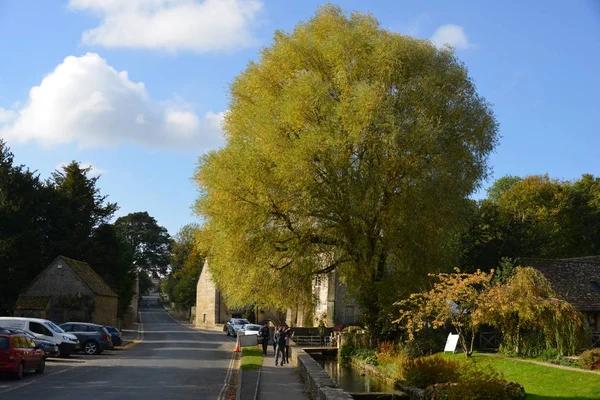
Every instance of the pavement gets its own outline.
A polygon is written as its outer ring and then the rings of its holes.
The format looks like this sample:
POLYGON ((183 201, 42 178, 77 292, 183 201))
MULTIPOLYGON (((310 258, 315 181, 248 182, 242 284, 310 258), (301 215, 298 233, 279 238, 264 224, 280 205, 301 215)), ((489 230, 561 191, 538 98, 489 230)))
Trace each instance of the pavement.
POLYGON ((263 360, 263 364, 260 373, 259 387, 256 399, 261 400, 268 400, 276 398, 284 398, 287 400, 308 400, 309 396, 305 392, 303 384, 297 368, 290 364, 287 364, 275 366, 274 357, 272 350, 272 346, 269 346, 268 353, 263 360))
MULTIPOLYGON (((233 400, 235 396, 235 380, 239 363, 232 339, 219 332, 204 331, 193 329, 172 319, 158 304, 155 298, 144 298, 141 312, 143 329, 140 329, 140 342, 125 350, 105 351, 100 355, 90 356, 83 354, 74 354, 66 359, 49 359, 44 374, 29 373, 19 382, 8 377, 0 379, 0 399, 61 400, 67 398, 93 400, 127 400, 141 398, 148 400, 189 399, 233 400)), ((127 339, 133 344, 138 331, 124 332, 127 339)))

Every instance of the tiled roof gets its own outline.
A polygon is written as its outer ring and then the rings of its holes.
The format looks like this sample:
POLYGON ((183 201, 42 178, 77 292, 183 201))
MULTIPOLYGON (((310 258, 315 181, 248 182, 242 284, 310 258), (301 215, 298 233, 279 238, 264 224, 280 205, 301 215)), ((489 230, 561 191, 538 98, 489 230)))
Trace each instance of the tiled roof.
POLYGON ((15 308, 19 309, 38 310, 44 310, 47 306, 51 298, 50 296, 30 296, 20 295, 17 300, 15 304, 15 308))
POLYGON ((59 256, 78 276, 92 291, 98 295, 118 297, 117 295, 110 287, 90 266, 90 265, 84 262, 75 260, 63 256, 59 256))
POLYGON ((600 256, 587 257, 564 259, 520 259, 519 264, 523 266, 530 266, 540 271, 550 282, 554 290, 580 311, 600 311, 600 263, 600 256))

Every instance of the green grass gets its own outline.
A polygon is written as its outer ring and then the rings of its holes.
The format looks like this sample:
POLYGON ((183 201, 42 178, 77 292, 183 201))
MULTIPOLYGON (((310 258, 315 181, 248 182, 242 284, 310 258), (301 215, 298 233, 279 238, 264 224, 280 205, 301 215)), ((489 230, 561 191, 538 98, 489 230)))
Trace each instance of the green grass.
MULTIPOLYGON (((527 394, 527 400, 590 399, 600 399, 600 375, 583 372, 565 370, 557 368, 538 365, 533 363, 482 355, 476 353, 470 358, 481 365, 490 365, 503 374, 505 379, 522 384, 527 394)), ((466 357, 462 354, 445 354, 444 357, 466 361, 466 357)))
POLYGON ((257 369, 262 367, 263 357, 262 348, 259 346, 253 346, 249 347, 243 347, 242 350, 241 368, 245 370, 257 369))

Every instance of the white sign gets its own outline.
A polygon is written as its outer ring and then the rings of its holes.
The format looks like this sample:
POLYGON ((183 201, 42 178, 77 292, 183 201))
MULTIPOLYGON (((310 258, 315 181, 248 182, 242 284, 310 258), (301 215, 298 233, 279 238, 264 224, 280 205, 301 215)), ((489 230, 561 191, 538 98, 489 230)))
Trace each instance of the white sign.
POLYGON ((444 352, 453 352, 457 349, 456 348, 459 338, 459 334, 454 334, 450 333, 448 336, 446 344, 444 350, 444 352))

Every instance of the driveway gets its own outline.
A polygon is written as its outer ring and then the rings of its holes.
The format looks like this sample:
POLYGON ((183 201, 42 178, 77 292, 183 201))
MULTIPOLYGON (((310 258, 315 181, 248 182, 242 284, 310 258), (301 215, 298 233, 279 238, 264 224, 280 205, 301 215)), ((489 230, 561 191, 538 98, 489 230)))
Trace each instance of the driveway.
POLYGON ((51 399, 62 400, 66 398, 105 399, 133 399, 138 398, 163 400, 168 398, 187 399, 223 399, 233 364, 233 340, 218 332, 193 330, 176 322, 157 304, 155 295, 143 298, 141 311, 143 326, 142 342, 127 350, 106 351, 100 356, 73 355, 70 359, 49 361, 45 374, 28 373, 22 381, 0 380, 0 399, 51 399))

